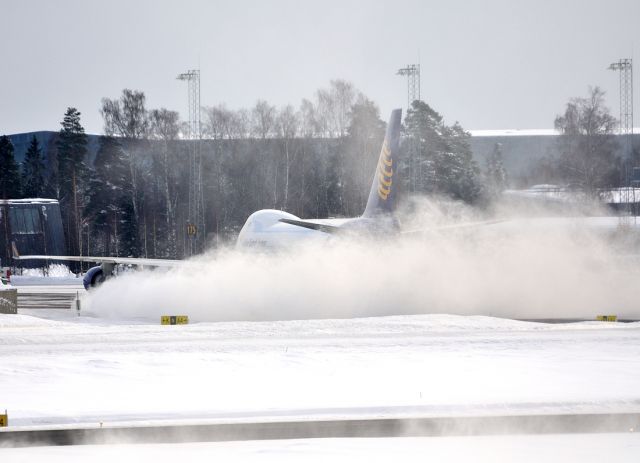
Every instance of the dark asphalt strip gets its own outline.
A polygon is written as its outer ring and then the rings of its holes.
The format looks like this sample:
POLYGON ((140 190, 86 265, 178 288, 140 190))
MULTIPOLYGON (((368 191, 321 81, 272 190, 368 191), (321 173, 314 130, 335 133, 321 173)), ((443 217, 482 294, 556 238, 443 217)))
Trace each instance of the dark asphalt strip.
POLYGON ((141 443, 174 443, 318 438, 356 438, 458 436, 533 434, 615 433, 640 431, 640 413, 615 414, 520 415, 516 416, 460 417, 402 418, 376 419, 353 419, 305 421, 199 424, 140 426, 120 426, 96 428, 18 430, 0 429, 0 447, 12 447, 141 443))

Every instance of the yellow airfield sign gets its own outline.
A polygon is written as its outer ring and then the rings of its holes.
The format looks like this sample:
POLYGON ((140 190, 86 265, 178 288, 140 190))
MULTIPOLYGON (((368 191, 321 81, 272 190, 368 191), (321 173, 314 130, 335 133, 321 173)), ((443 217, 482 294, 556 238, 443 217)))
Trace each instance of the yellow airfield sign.
POLYGON ((173 325, 188 324, 189 320, 188 316, 184 315, 171 316, 169 315, 164 315, 162 316, 161 317, 161 324, 164 325, 173 325))
POLYGON ((0 427, 7 427, 8 425, 8 415, 6 409, 4 414, 0 414, 0 427))
POLYGON ((598 315, 596 318, 597 321, 614 322, 618 321, 617 320, 617 316, 615 315, 598 315))

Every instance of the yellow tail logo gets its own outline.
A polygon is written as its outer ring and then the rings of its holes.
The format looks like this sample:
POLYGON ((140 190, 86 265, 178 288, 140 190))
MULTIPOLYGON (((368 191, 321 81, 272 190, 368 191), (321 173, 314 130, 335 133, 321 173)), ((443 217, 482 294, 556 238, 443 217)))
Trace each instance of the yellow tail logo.
POLYGON ((378 195, 382 200, 386 200, 391 191, 393 171, 393 161, 391 158, 391 153, 386 139, 385 138, 382 148, 377 168, 378 180, 378 195))

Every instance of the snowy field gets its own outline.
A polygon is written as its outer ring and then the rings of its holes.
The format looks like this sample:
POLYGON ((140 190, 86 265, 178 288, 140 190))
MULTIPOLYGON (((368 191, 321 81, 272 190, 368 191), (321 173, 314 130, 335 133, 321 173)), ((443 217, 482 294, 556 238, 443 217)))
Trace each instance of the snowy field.
POLYGON ((294 418, 481 415, 592 412, 640 412, 640 323, 621 324, 600 322, 551 325, 476 316, 422 315, 333 320, 196 323, 184 326, 163 326, 149 321, 113 320, 76 316, 74 311, 36 310, 18 315, 0 315, 0 409, 8 408, 12 427, 135 422, 180 421, 191 422, 294 418))
MULTIPOLYGON (((24 310, 18 315, 0 315, 0 408, 8 410, 11 429, 115 426, 125 424, 177 424, 354 418, 639 412, 640 408, 640 323, 590 322, 552 325, 479 316, 437 315, 411 315, 346 319, 268 321, 200 322, 179 326, 163 326, 149 318, 119 319, 77 315, 73 310, 39 310, 24 310)), ((0 460, 13 462, 146 461, 286 461, 402 461, 501 462, 516 461, 635 462, 640 452, 640 434, 633 432, 625 434, 508 435, 496 436, 354 439, 312 439, 210 443, 94 445, 0 449, 0 460)))
POLYGON ((85 462, 105 463, 120 462, 150 462, 159 463, 180 461, 197 462, 306 462, 329 462, 336 463, 401 461, 409 463, 431 461, 439 462, 508 463, 572 462, 589 463, 636 463, 640 454, 640 433, 625 434, 508 436, 362 439, 312 439, 300 440, 151 445, 139 444, 100 446, 46 447, 0 450, 0 458, 15 463, 46 461, 50 463, 85 462))

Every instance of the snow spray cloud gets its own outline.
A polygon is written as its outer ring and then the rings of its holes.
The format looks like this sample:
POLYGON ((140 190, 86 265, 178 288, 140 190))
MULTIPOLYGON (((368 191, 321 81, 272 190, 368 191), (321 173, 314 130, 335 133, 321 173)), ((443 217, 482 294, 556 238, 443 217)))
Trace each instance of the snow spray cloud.
POLYGON ((468 315, 486 315, 521 319, 536 318, 592 318, 596 315, 613 313, 622 318, 640 318, 636 286, 640 268, 637 261, 623 257, 628 251, 626 241, 621 249, 611 237, 620 233, 617 218, 550 218, 520 219, 473 227, 447 228, 453 215, 459 223, 477 219, 472 209, 440 203, 424 202, 402 221, 407 229, 432 227, 432 231, 378 241, 336 239, 328 243, 297 247, 287 252, 265 253, 229 249, 213 254, 203 255, 169 271, 132 272, 110 280, 87 296, 85 312, 99 317, 156 320, 161 314, 186 314, 194 321, 265 320, 362 317, 390 315, 442 313, 468 315))

